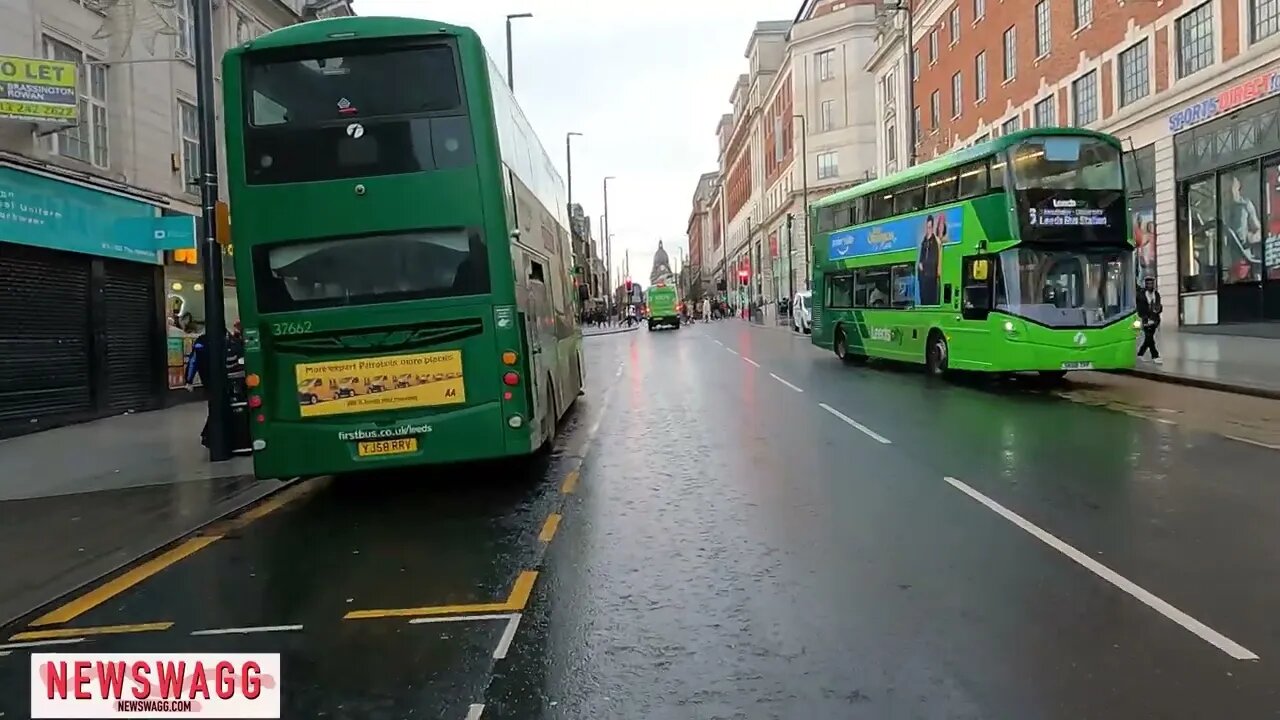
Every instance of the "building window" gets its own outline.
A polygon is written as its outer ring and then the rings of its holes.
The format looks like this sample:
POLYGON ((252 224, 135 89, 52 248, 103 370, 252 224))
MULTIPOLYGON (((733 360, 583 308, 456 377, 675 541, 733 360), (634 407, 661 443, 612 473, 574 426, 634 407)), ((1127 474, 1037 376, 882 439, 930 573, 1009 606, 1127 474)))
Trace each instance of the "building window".
POLYGON ((913 47, 911 55, 911 76, 913 81, 919 79, 919 69, 920 61, 918 49, 914 48, 913 47))
POLYGON ((822 100, 820 107, 820 131, 826 131, 832 130, 834 126, 834 100, 822 100))
POLYGON ((921 120, 921 112, 919 106, 915 106, 913 110, 913 125, 911 137, 911 146, 919 145, 921 120))
POLYGON ((936 63, 938 56, 938 30, 935 29, 929 33, 929 59, 931 64, 936 63))
POLYGON ((819 79, 823 81, 831 80, 835 77, 834 68, 834 50, 826 50, 817 54, 817 60, 819 79))
POLYGON ((896 161, 896 147, 897 143, 896 132, 896 128, 894 124, 890 123, 886 127, 885 137, 886 155, 886 162, 892 162, 896 161))
POLYGON ((886 107, 896 107, 896 71, 890 70, 884 77, 882 82, 883 88, 883 94, 886 107))
POLYGON ((838 164, 838 153, 834 151, 819 153, 816 157, 818 166, 817 171, 817 175, 818 179, 827 179, 836 177, 839 173, 838 164))
POLYGON ((1016 75, 1016 26, 1011 26, 1003 33, 1003 80, 1008 81, 1013 79, 1016 75))
POLYGON ((1251 42, 1257 42, 1280 31, 1280 0, 1250 0, 1250 24, 1251 42))
POLYGON ((1072 90, 1074 110, 1073 125, 1078 126, 1085 126, 1096 121, 1098 117, 1098 102, 1097 71, 1095 70, 1072 82, 1072 90))
POLYGON ((1020 120, 1019 116, 1015 115, 1001 125, 1001 134, 1005 135, 1016 132, 1020 129, 1020 120))
POLYGON ((960 26, 961 18, 959 6, 952 7, 949 18, 950 42, 952 44, 957 43, 960 37, 960 26))
POLYGON ((975 58, 975 96, 978 101, 984 100, 987 95, 987 72, 985 51, 977 54, 975 58))
POLYGON ((1034 107, 1034 126, 1039 127, 1052 127, 1057 125, 1055 95, 1051 95, 1036 103, 1034 107))
POLYGON ((174 30, 175 36, 175 53, 177 57, 189 59, 193 57, 194 40, 193 33, 193 15, 192 0, 177 0, 173 3, 175 24, 174 30))
POLYGON ((109 165, 108 119, 107 106, 108 94, 106 66, 101 64, 86 64, 95 61, 71 45, 46 37, 43 41, 44 56, 49 59, 76 63, 78 70, 78 124, 47 136, 43 146, 48 152, 105 168, 109 165))
POLYGON ((951 103, 952 117, 960 117, 962 109, 962 72, 953 73, 951 85, 952 93, 951 103))
POLYGON ((976 22, 984 17, 985 13, 985 0, 973 0, 974 16, 974 22, 976 22))
POLYGON ((1093 0, 1075 0, 1074 4, 1075 16, 1075 27, 1079 29, 1091 24, 1093 17, 1093 0))
POLYGON ((1144 40, 1121 52, 1118 61, 1120 80, 1119 104, 1122 108, 1147 96, 1150 92, 1148 40, 1144 40))
POLYGON ((937 131, 940 125, 940 91, 934 90, 930 96, 930 103, 931 131, 937 131))
POLYGON ((1051 36, 1049 0, 1040 0, 1035 7, 1035 40, 1036 58, 1048 55, 1051 49, 1051 36))
POLYGON ((985 133, 976 137, 972 144, 975 146, 987 142, 991 139, 990 133, 985 133))
POLYGON ((198 114, 196 105, 181 100, 177 101, 179 133, 181 141, 181 167, 184 188, 191 189, 197 185, 200 172, 200 147, 198 129, 198 114))
POLYGON ((1212 2, 1207 2, 1176 20, 1177 47, 1177 78, 1183 78, 1212 65, 1214 57, 1212 2))

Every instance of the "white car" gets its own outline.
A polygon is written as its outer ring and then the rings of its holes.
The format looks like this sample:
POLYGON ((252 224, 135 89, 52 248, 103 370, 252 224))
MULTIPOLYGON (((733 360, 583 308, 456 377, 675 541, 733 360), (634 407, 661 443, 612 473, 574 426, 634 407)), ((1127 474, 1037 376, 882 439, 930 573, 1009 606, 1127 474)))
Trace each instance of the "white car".
POLYGON ((811 321, 811 305, 812 291, 801 291, 796 294, 792 302, 792 318, 791 323, 793 331, 802 332, 805 334, 811 334, 812 330, 811 321))

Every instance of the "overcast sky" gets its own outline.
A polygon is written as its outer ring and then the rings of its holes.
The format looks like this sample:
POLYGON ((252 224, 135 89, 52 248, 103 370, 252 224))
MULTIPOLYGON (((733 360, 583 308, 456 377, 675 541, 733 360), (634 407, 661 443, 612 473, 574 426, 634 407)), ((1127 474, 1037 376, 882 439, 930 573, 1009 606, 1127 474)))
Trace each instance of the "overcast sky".
POLYGON ((598 236, 598 217, 603 213, 602 178, 609 174, 610 222, 614 236, 614 266, 621 267, 625 249, 630 251, 632 276, 647 284, 654 251, 660 238, 675 264, 686 245, 685 230, 698 175, 716 169, 716 123, 730 108, 728 100, 737 76, 749 69, 744 54, 755 21, 793 19, 801 0, 648 0, 642 3, 608 0, 354 0, 357 14, 415 16, 475 27, 499 67, 505 68, 505 15, 530 11, 535 17, 513 21, 516 97, 563 175, 565 171, 565 134, 573 130, 584 135, 573 139, 573 197, 592 217, 593 232, 598 236))

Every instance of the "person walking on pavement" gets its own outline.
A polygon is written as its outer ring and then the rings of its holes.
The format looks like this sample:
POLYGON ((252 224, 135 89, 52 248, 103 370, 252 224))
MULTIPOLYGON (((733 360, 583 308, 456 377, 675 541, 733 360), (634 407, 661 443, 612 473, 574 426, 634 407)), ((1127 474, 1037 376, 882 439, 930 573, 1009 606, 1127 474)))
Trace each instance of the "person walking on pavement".
POLYGON ((1152 361, 1158 364, 1162 364, 1155 340, 1156 334, 1161 322, 1160 318, 1162 310, 1161 296, 1155 286, 1155 278, 1148 276, 1144 281, 1144 288, 1139 294, 1136 305, 1144 336, 1143 342, 1138 350, 1138 357, 1142 358, 1150 348, 1152 361))
MULTIPOLYGON (((185 388, 189 392, 194 391, 194 381, 198 377, 206 395, 208 391, 208 345, 206 333, 202 332, 194 340, 191 352, 187 359, 185 374, 185 388)), ((201 443, 205 448, 209 447, 208 437, 209 421, 207 414, 201 433, 201 443)))
POLYGON ((709 323, 711 320, 711 300, 707 297, 703 297, 701 306, 704 322, 709 323))

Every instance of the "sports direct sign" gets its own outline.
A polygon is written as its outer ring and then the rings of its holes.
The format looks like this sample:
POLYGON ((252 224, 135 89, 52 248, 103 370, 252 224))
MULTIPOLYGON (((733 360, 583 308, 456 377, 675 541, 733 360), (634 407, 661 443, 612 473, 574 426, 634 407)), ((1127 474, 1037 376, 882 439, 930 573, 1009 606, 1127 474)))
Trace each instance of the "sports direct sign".
POLYGON ((1280 69, 1274 69, 1250 77, 1223 90, 1217 94, 1185 107, 1167 117, 1170 131, 1175 133, 1251 103, 1280 93, 1280 69))
POLYGON ((222 718, 281 718, 280 654, 157 654, 123 653, 84 654, 39 653, 31 655, 31 717, 35 719, 76 718, 170 718, 193 717, 222 718))

